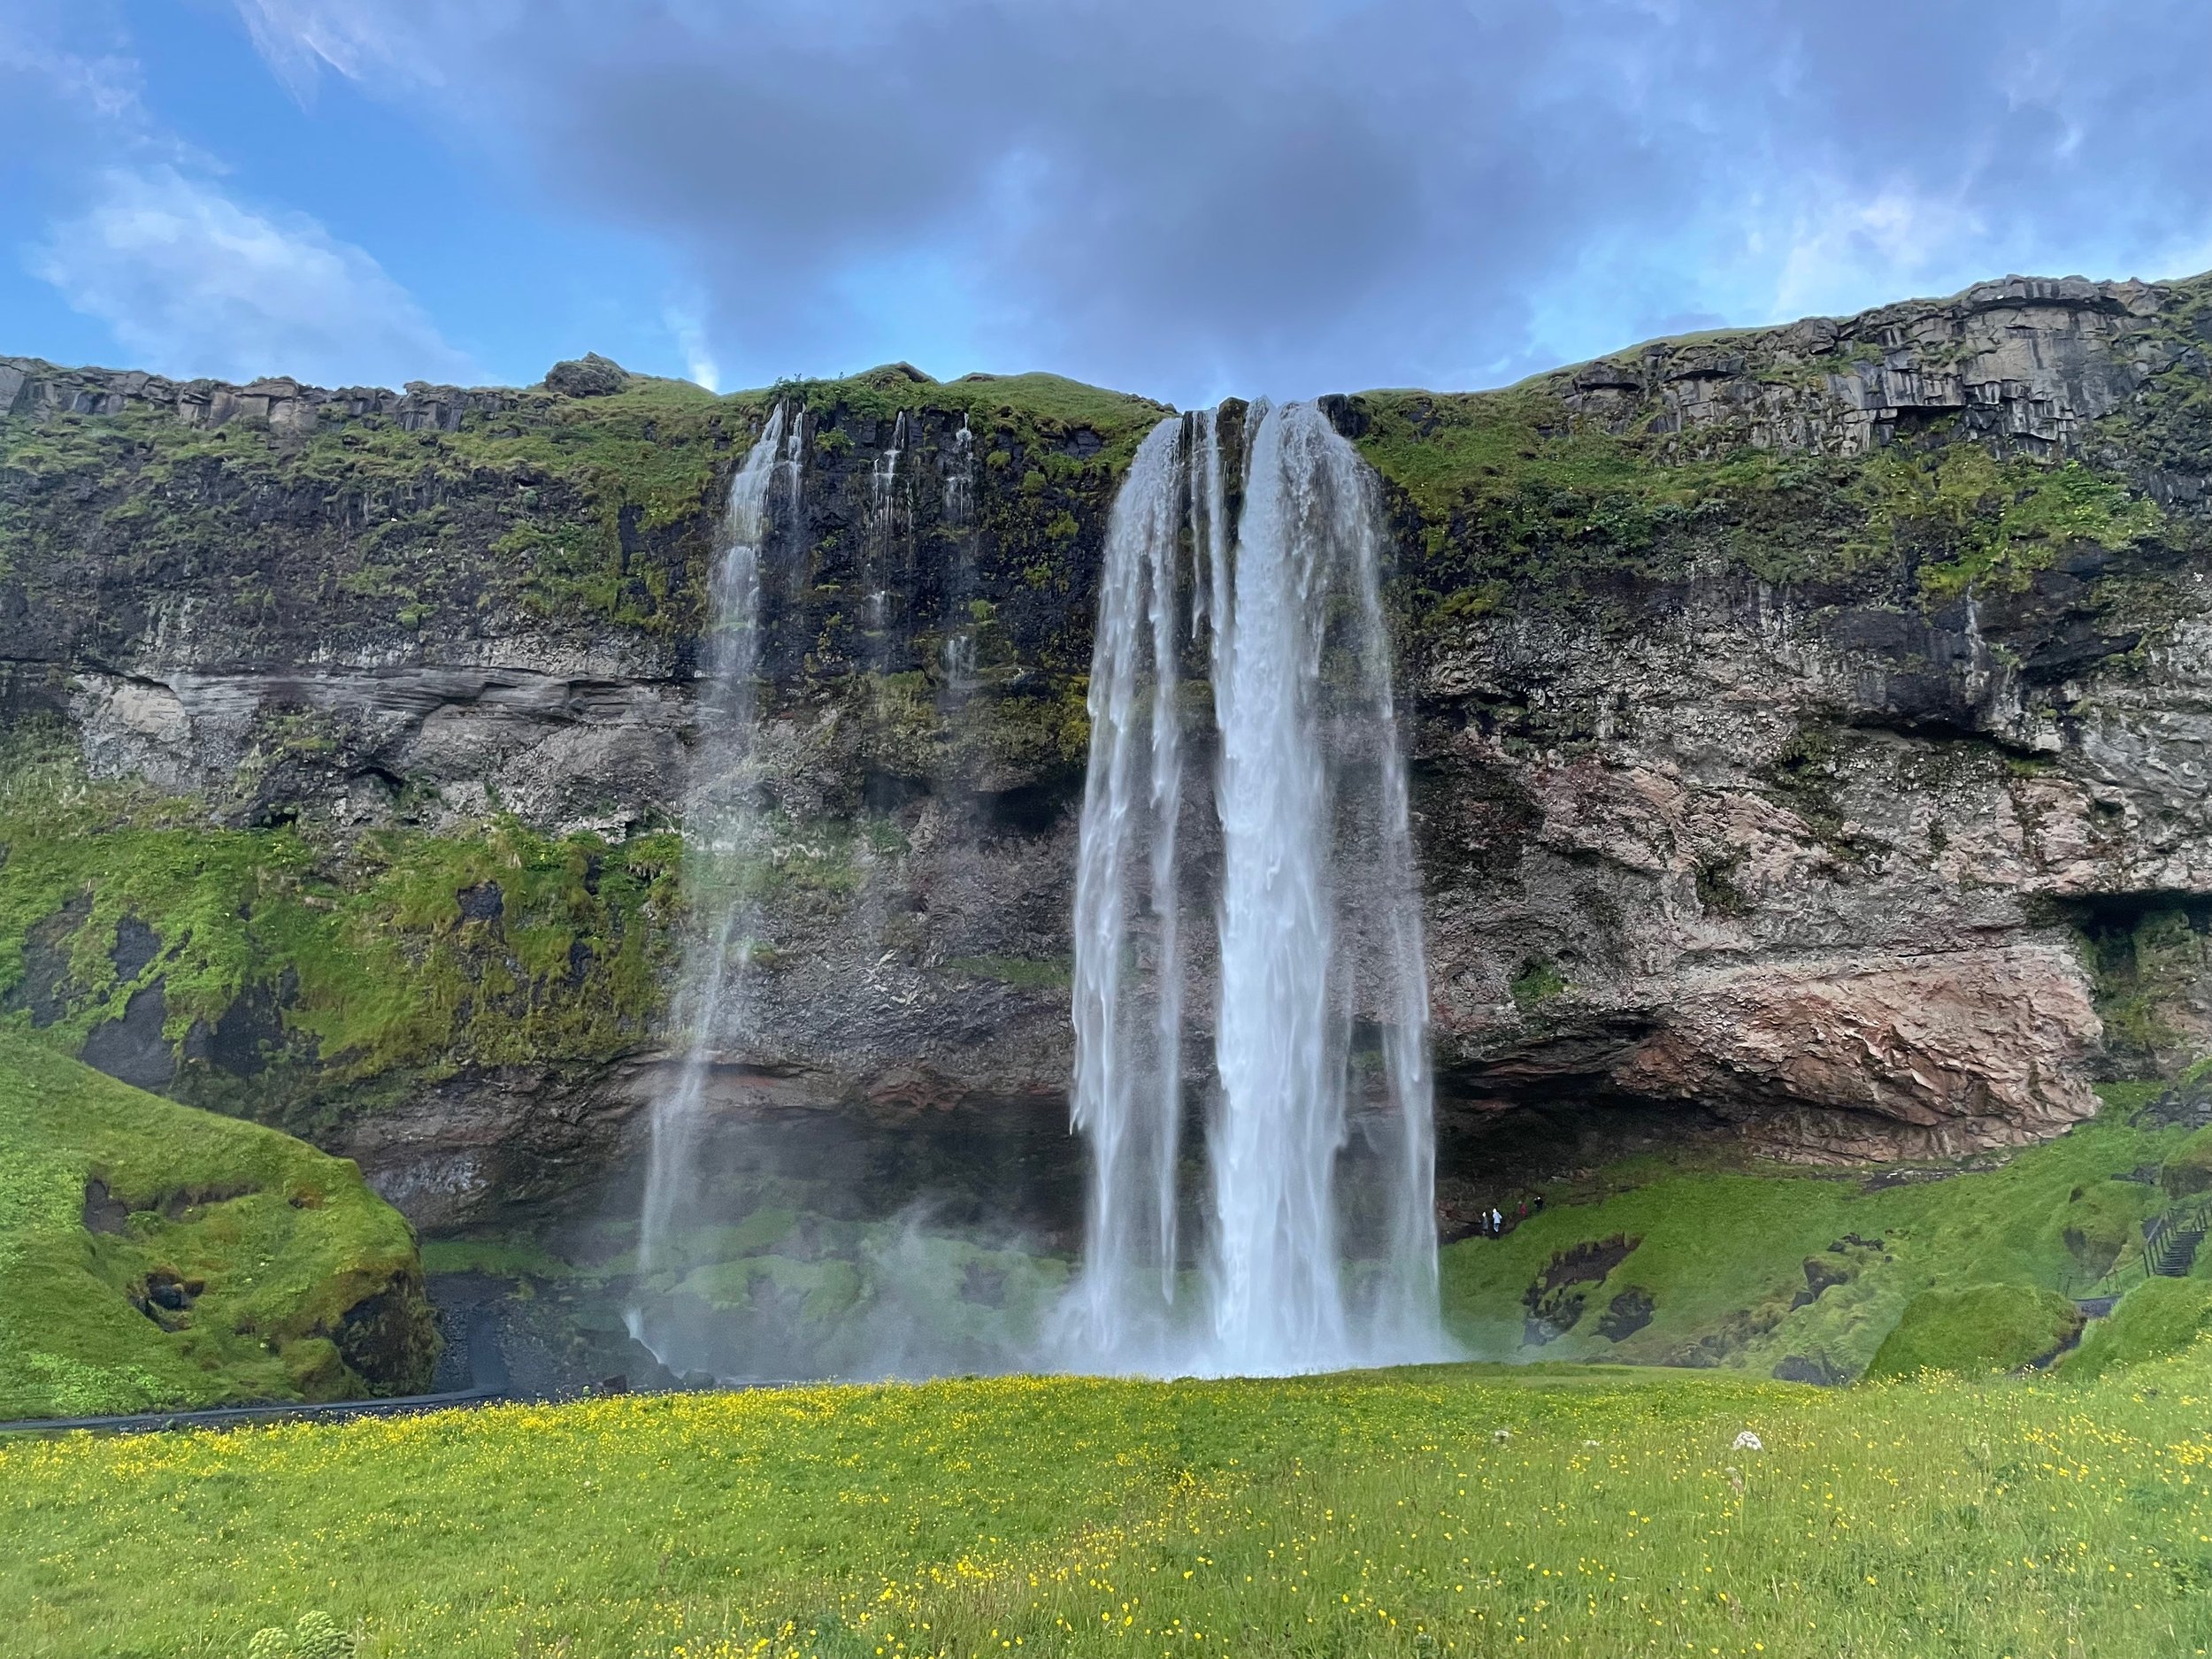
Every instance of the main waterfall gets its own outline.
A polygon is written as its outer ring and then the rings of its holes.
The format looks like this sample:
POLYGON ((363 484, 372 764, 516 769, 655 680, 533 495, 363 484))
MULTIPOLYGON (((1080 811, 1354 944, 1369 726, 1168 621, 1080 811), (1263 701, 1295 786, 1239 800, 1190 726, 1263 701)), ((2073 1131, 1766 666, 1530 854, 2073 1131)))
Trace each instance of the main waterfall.
POLYGON ((1111 517, 1102 580, 1089 704, 1092 728, 1075 906, 1075 1123, 1092 1151, 1084 1263, 1060 1312, 1057 1359, 1090 1369, 1229 1373, 1284 1372, 1439 1356, 1431 1081, 1427 1069, 1426 991, 1403 762, 1378 580, 1382 534, 1371 473, 1316 407, 1254 409, 1244 424, 1243 507, 1230 535, 1219 418, 1211 412, 1163 421, 1141 443, 1111 517), (1186 984, 1203 964, 1185 941, 1186 838, 1218 835, 1212 1076, 1207 1095, 1203 1194, 1185 1194, 1186 984), (1212 824, 1186 808, 1185 657, 1204 632, 1213 708, 1212 824), (1204 1233, 1194 1252, 1180 1238, 1190 1197, 1199 1197, 1204 1233))
MULTIPOLYGON (((679 1375, 914 1375, 1036 1366, 1135 1372, 1271 1373, 1440 1357, 1425 983, 1403 758, 1379 583, 1384 541, 1371 472, 1314 406, 1221 410, 1163 420, 1142 440, 1111 511, 1100 574, 1073 913, 1074 1121, 1088 1148, 1085 1246, 1072 1276, 1015 1211, 941 1202, 925 1184, 889 1207, 851 1184, 883 1179, 827 1118, 780 1106, 760 1056, 775 1053, 778 997, 829 958, 877 996, 1010 895, 977 886, 976 861, 944 858, 946 838, 995 845, 981 795, 956 771, 859 804, 861 834, 793 816, 808 782, 790 771, 790 729, 764 745, 759 697, 764 614, 783 616, 795 582, 836 570, 860 620, 844 716, 866 744, 893 729, 913 689, 895 680, 929 648, 939 668, 933 707, 949 732, 992 718, 999 691, 979 673, 977 469, 972 433, 898 416, 851 470, 856 529, 847 553, 803 541, 800 480, 818 517, 840 511, 834 449, 815 453, 816 419, 795 403, 775 409, 733 476, 711 578, 687 816, 685 886, 693 921, 677 995, 684 1055, 653 1110, 629 1330, 679 1375), (834 896, 841 936, 814 935, 772 872, 816 844, 845 848, 853 874, 834 896), (922 533, 936 495, 934 638, 915 637, 922 533), (920 902, 876 870, 879 855, 918 864, 920 902)), ((902 1007, 930 986, 910 976, 902 1007)))

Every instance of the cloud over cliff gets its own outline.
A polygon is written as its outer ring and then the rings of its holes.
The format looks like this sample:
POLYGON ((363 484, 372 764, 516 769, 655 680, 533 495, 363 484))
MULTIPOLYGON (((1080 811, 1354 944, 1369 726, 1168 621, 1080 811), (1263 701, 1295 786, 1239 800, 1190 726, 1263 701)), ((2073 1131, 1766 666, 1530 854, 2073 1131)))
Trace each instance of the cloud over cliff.
POLYGON ((698 265, 726 354, 756 368, 828 367, 929 345, 1008 365, 1041 361, 1191 396, 1235 387, 1479 380, 1667 325, 1853 306, 2013 266, 2160 267, 2212 255, 2212 143, 2198 83, 2212 48, 2212 12, 2193 0, 2115 7, 2047 0, 1988 9, 1903 0, 1557 0, 1555 4, 1164 0, 856 0, 829 5, 341 4, 335 0, 238 0, 265 55, 296 88, 333 69, 459 121, 573 209, 675 239, 698 265))
POLYGON ((239 205, 210 181, 189 178, 171 165, 104 172, 84 213, 56 225, 31 251, 32 270, 63 291, 72 304, 106 321, 124 347, 181 375, 288 374, 322 383, 460 376, 468 366, 411 298, 363 250, 339 241, 304 215, 269 217, 239 205))
MULTIPOLYGON (((356 129, 362 149, 405 134, 484 190, 595 250, 585 281, 619 316, 647 319, 668 362, 737 383, 909 357, 938 372, 1043 365, 1190 401, 1230 390, 1292 392, 1382 382, 1484 384, 1662 330, 1847 310, 2014 270, 2157 276, 2212 264, 2212 128, 2200 88, 2212 20, 2201 0, 2017 0, 2003 8, 1895 0, 234 0, 233 44, 251 46, 318 130, 356 129)), ((103 16, 49 64, 129 104, 134 18, 109 0, 21 0, 22 17, 103 16)), ((513 316, 515 284, 440 280, 442 337, 465 342, 513 316)), ((426 176, 419 182, 422 219, 471 211, 426 176)), ((338 225, 337 204, 301 198, 286 204, 338 225)))

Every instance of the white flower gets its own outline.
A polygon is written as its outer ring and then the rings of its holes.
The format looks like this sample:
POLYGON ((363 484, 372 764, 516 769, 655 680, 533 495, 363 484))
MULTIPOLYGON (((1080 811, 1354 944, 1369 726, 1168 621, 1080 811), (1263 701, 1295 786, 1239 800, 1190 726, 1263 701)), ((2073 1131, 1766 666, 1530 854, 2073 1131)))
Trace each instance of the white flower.
POLYGON ((1581 1443, 1586 1449, 1594 1449, 1600 1447, 1600 1441, 1594 1439, 1586 1439, 1581 1443))
POLYGON ((1732 1449, 1755 1451, 1764 1450, 1760 1436, 1747 1428, 1738 1435, 1732 1443, 1732 1449))

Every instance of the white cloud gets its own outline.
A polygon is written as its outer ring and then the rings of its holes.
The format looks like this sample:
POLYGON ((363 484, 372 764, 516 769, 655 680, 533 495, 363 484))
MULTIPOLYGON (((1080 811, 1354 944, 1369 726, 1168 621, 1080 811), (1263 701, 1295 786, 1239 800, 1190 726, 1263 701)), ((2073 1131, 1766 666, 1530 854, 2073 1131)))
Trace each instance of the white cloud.
POLYGON ((1405 6, 1378 0, 230 0, 273 71, 303 97, 327 71, 496 168, 542 208, 664 243, 725 376, 745 379, 885 359, 1056 367, 1191 401, 1218 390, 1494 380, 1711 314, 1746 323, 1862 307, 2004 273, 2175 270, 2212 231, 2212 126, 2200 118, 2212 12, 2205 0, 2138 0, 2116 52, 2105 0, 2034 0, 1993 10, 1904 0, 1440 0, 1405 6), (1835 41, 1910 37, 1916 73, 1835 41))
POLYGON ((162 166, 111 169, 98 176, 93 205, 79 217, 55 224, 29 256, 33 273, 59 288, 75 309, 104 321, 138 365, 176 375, 247 379, 285 373, 326 385, 465 378, 470 365, 442 337, 413 299, 362 250, 337 240, 304 216, 266 217, 235 204, 212 184, 162 166))
POLYGON ((257 52, 293 93, 303 100, 311 94, 324 65, 352 78, 359 78, 367 65, 387 58, 387 39, 370 18, 358 9, 318 4, 318 0, 237 0, 237 10, 257 52))
POLYGON ((417 0, 403 10, 368 0, 234 0, 257 51, 296 97, 306 101, 324 67, 359 82, 374 77, 434 87, 441 84, 441 43, 513 24, 522 14, 511 0, 417 0))
POLYGON ((1946 196, 1920 190, 1905 182, 1893 182, 1857 198, 1843 185, 1802 186, 1801 207, 1775 274, 1773 297, 1764 310, 1776 319, 1852 311, 1870 294, 1903 299, 1916 284, 1954 282, 1958 270, 1977 268, 1976 253, 1991 240, 1985 218, 1957 194, 1946 196))
POLYGON ((719 392, 719 373, 696 304, 671 304, 664 308, 663 320, 685 359, 687 377, 710 392, 719 392))
POLYGON ((51 4, 32 4, 18 14, 0 16, 0 72, 31 75, 45 82, 52 93, 100 120, 136 125, 143 119, 139 96, 142 75, 135 59, 111 40, 103 42, 107 50, 78 50, 64 44, 64 31, 51 4))

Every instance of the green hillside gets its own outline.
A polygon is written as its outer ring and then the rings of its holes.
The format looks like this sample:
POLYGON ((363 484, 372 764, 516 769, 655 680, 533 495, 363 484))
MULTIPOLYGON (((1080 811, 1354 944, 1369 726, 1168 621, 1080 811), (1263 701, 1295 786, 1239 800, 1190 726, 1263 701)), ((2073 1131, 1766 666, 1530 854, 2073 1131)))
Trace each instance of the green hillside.
POLYGON ((177 1104, 133 1088, 15 1034, 0 1033, 0 1418, 410 1391, 426 1385, 437 1346, 414 1241, 404 1220, 368 1188, 357 1168, 280 1133, 177 1104))
POLYGON ((2185 1155, 2190 1132, 2150 1119, 2143 1086, 2108 1086, 2104 1111, 2060 1139, 1976 1165, 1813 1172, 1770 1165, 1704 1169, 1654 1157, 1619 1163, 1585 1181, 1550 1188, 1546 1207, 1502 1239, 1471 1238, 1446 1248, 1442 1261, 1445 1313, 1452 1330, 1477 1357, 1621 1362, 1745 1369, 1795 1380, 1844 1381, 1862 1376, 1912 1301, 1927 1290, 2011 1285, 2074 1296, 2123 1290, 2141 1275, 2141 1225, 2176 1202, 2156 1179, 2165 1161, 2185 1155))

